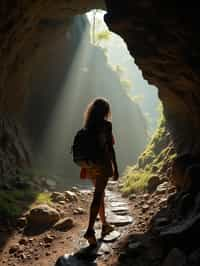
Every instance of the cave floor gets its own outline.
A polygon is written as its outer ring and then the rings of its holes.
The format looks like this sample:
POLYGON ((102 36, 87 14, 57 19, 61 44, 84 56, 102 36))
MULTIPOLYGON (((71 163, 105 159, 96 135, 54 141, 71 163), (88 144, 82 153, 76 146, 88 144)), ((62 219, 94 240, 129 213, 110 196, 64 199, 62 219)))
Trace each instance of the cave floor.
MULTIPOLYGON (((60 210, 64 213, 64 217, 72 218, 75 226, 67 231, 63 232, 52 229, 28 235, 24 233, 24 229, 14 229, 12 234, 7 240, 6 244, 1 248, 0 263, 1 266, 22 266, 20 265, 28 266, 32 265, 36 266, 73 265, 97 265, 101 266, 108 265, 124 265, 119 263, 119 257, 130 243, 130 235, 145 235, 149 228, 149 224, 154 214, 159 210, 160 206, 158 200, 147 194, 133 195, 130 199, 122 197, 118 190, 117 184, 111 181, 106 192, 107 214, 109 222, 114 223, 116 213, 122 217, 129 217, 123 224, 123 219, 116 227, 115 234, 105 241, 98 241, 98 249, 89 250, 86 242, 83 237, 84 232, 87 226, 89 208, 92 192, 88 191, 83 198, 78 198, 78 201, 71 202, 70 204, 56 203, 54 207, 60 210), (84 213, 80 214, 74 214, 74 210, 81 207, 84 213), (17 246, 17 252, 12 252, 13 247, 17 246), (91 262, 87 261, 92 253, 91 262), (79 259, 76 262, 77 254, 79 259), (111 209, 115 212, 114 214, 111 209)), ((100 232, 100 224, 98 220, 96 223, 96 232, 97 239, 100 232)), ((0 234, 6 234, 6 230, 1 230, 0 234)))

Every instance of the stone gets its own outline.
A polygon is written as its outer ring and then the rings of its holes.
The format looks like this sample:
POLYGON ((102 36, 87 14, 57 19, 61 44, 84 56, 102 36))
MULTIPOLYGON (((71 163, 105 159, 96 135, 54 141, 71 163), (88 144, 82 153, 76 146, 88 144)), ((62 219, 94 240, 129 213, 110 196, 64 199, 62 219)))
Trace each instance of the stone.
POLYGON ((187 266, 186 259, 186 257, 184 253, 183 252, 176 248, 175 248, 171 250, 166 258, 163 263, 162 266, 187 266))
POLYGON ((104 237, 103 240, 105 242, 114 242, 115 241, 120 237, 121 233, 118 231, 115 230, 113 231, 104 237))
POLYGON ((145 201, 149 199, 149 194, 147 193, 143 195, 143 197, 145 201))
POLYGON ((51 179, 47 178, 45 181, 47 187, 51 190, 55 190, 56 189, 56 185, 57 185, 56 181, 51 179))
POLYGON ((19 251, 20 247, 19 244, 14 244, 16 245, 12 245, 9 250, 9 254, 12 254, 18 251, 19 251))
POLYGON ((133 193, 133 195, 132 193, 129 197, 129 200, 135 200, 137 197, 137 195, 133 193))
POLYGON ((44 237, 44 242, 47 243, 52 243, 54 239, 55 238, 49 235, 48 235, 44 237))
POLYGON ((168 198, 164 197, 160 199, 159 204, 161 207, 166 204, 167 204, 168 198))
POLYGON ((64 205, 66 204, 66 201, 59 201, 59 204, 64 205))
POLYGON ((80 208, 76 208, 73 212, 73 214, 77 215, 81 215, 85 213, 85 210, 84 209, 79 207, 80 208))
POLYGON ((129 210, 128 212, 125 208, 124 210, 120 210, 114 211, 113 212, 118 215, 124 216, 129 214, 129 210))
POLYGON ((156 189, 157 187, 160 183, 161 182, 159 176, 158 176, 154 175, 156 176, 151 176, 148 182, 147 189, 149 193, 153 193, 156 189))
POLYGON ((112 215, 111 214, 108 218, 109 223, 110 223, 117 226, 124 226, 130 224, 134 222, 133 218, 130 216, 113 215, 112 215))
POLYGON ((65 195, 63 193, 59 192, 54 192, 51 194, 51 198, 53 202, 58 202, 65 201, 65 195))
POLYGON ((67 230, 71 229, 74 225, 74 221, 70 218, 65 218, 63 219, 62 219, 55 224, 54 227, 56 230, 66 231, 67 230))
POLYGON ((128 206, 126 202, 118 201, 120 202, 112 202, 110 203, 111 207, 119 207, 128 206))
POLYGON ((112 249, 111 248, 110 246, 104 243, 103 244, 102 243, 100 247, 97 251, 97 255, 100 256, 104 255, 105 254, 110 254, 112 249))
POLYGON ((146 201, 148 202, 145 202, 149 205, 155 204, 154 203, 154 199, 153 198, 146 201))
POLYGON ((70 191, 66 191, 64 192, 65 198, 65 200, 70 201, 77 201, 78 199, 78 198, 75 192, 70 191))
POLYGON ((59 220, 60 216, 59 217, 59 212, 53 208, 45 204, 44 204, 36 206, 32 209, 31 210, 27 217, 28 223, 28 225, 34 225, 41 226, 50 225, 55 223, 59 220))
POLYGON ((22 228, 26 226, 27 222, 27 218, 25 217, 21 217, 17 219, 17 226, 20 228, 22 228))
POLYGON ((78 187, 74 186, 71 188, 71 190, 72 192, 79 193, 80 191, 78 187))
POLYGON ((23 238, 19 240, 19 244, 22 245, 26 245, 28 242, 29 241, 25 238, 23 238))
POLYGON ((124 211, 128 212, 129 210, 130 209, 126 206, 118 206, 120 207, 116 206, 118 207, 113 207, 112 206, 111 211, 116 213, 120 212, 124 212, 124 211))
POLYGON ((158 186, 157 185, 156 192, 157 194, 161 194, 166 192, 168 188, 169 184, 168 182, 165 182, 163 183, 158 186))
POLYGON ((175 193, 176 191, 176 187, 174 186, 172 186, 168 188, 168 193, 171 194, 175 193))
POLYGON ((147 204, 143 204, 145 205, 142 205, 142 209, 144 213, 145 212, 151 207, 147 204))
POLYGON ((20 257, 23 261, 24 260, 28 257, 23 253, 20 255, 20 257))

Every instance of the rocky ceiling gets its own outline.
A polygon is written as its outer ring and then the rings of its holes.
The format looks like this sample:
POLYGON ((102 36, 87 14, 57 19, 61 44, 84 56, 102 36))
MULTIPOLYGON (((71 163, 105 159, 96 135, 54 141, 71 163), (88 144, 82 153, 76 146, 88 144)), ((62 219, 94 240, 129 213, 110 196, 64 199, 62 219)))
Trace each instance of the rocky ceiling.
MULTIPOLYGON (((156 85, 159 89, 159 95, 163 103, 166 117, 175 140, 176 147, 179 153, 189 152, 198 155, 200 151, 199 131, 200 127, 200 94, 199 59, 200 55, 199 48, 200 41, 198 25, 199 8, 190 2, 176 0, 172 1, 144 0, 137 1, 127 0, 120 1, 112 0, 105 0, 108 12, 105 19, 111 30, 121 35, 126 42, 131 53, 142 70, 145 78, 152 84, 156 85)), ((32 63, 36 49, 44 49, 60 35, 64 33, 69 20, 73 15, 83 13, 92 8, 104 8, 104 1, 80 0, 37 0, 33 1, 21 0, 6 1, 0 1, 0 68, 1 72, 0 89, 0 112, 18 113, 23 105, 24 98, 28 92, 28 81, 30 77, 32 63)))

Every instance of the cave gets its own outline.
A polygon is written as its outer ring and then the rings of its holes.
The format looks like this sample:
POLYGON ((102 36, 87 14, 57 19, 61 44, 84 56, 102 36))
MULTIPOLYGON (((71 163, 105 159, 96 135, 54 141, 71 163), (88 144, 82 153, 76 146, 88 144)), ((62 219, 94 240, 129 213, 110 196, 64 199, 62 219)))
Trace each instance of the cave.
MULTIPOLYGON (((131 54, 142 71, 145 79, 150 83, 157 86, 159 91, 159 97, 162 103, 166 120, 166 126, 170 135, 171 144, 181 162, 174 166, 172 179, 181 187, 185 170, 195 164, 195 168, 189 171, 190 183, 194 196, 198 195, 198 177, 200 148, 199 134, 200 126, 199 72, 198 62, 199 54, 198 17, 199 9, 196 3, 189 4, 184 1, 169 1, 164 3, 154 0, 143 0, 137 3, 128 0, 115 2, 114 0, 98 1, 60 1, 56 4, 52 1, 45 2, 41 1, 35 1, 27 2, 20 0, 11 2, 1 1, 0 8, 1 19, 0 32, 1 43, 0 48, 0 66, 1 72, 0 95, 1 126, 0 145, 1 161, 0 165, 1 177, 6 178, 16 174, 20 169, 29 165, 31 160, 26 142, 26 137, 23 132, 22 123, 23 118, 21 115, 25 106, 26 100, 31 90, 30 85, 32 65, 35 59, 36 52, 47 50, 55 39, 59 39, 65 32, 71 17, 82 14, 94 8, 106 9, 105 21, 111 30, 121 36, 125 41, 131 54)), ((198 224, 199 220, 198 216, 191 223, 186 235, 193 236, 198 232, 198 224)), ((198 244, 188 249, 180 245, 187 255, 197 248, 198 244)), ((177 246, 182 241, 177 236, 177 246)))

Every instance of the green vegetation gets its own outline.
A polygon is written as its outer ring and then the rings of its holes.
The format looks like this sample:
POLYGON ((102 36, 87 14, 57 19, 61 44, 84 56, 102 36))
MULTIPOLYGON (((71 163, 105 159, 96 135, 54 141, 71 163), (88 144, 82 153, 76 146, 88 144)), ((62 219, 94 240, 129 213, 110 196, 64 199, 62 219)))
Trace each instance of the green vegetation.
POLYGON ((8 191, 4 190, 0 190, 0 217, 2 217, 7 220, 10 219, 15 219, 21 215, 22 213, 30 208, 34 205, 39 204, 51 204, 51 202, 50 193, 46 192, 36 193, 38 192, 28 189, 24 190, 14 189, 15 190, 10 190, 8 191))
POLYGON ((136 192, 144 191, 146 187, 150 176, 150 172, 140 169, 132 167, 128 167, 123 178, 123 184, 122 191, 124 195, 126 195, 136 192))
POLYGON ((47 192, 43 192, 39 193, 36 197, 35 202, 34 200, 34 205, 37 204, 51 204, 52 200, 51 202, 51 196, 50 198, 51 193, 47 192))
POLYGON ((33 205, 38 204, 44 204, 42 203, 51 204, 50 193, 46 192, 39 192, 40 187, 39 187, 35 183, 37 174, 33 169, 29 169, 20 174, 22 176, 14 177, 9 182, 5 184, 5 188, 2 187, 0 190, 0 217, 5 220, 13 220, 19 217, 33 205))
POLYGON ((146 149, 140 156, 136 165, 127 168, 122 179, 122 192, 125 194, 129 194, 135 192, 143 191, 146 189, 148 182, 152 175, 159 174, 166 170, 176 156, 175 152, 165 125, 166 123, 165 118, 162 113, 159 123, 159 125, 146 149))
POLYGON ((12 190, 0 190, 0 217, 2 217, 5 219, 14 219, 18 217, 26 210, 27 206, 29 206, 32 201, 34 201, 36 194, 35 192, 29 189, 21 190, 23 189, 14 189, 12 190))

